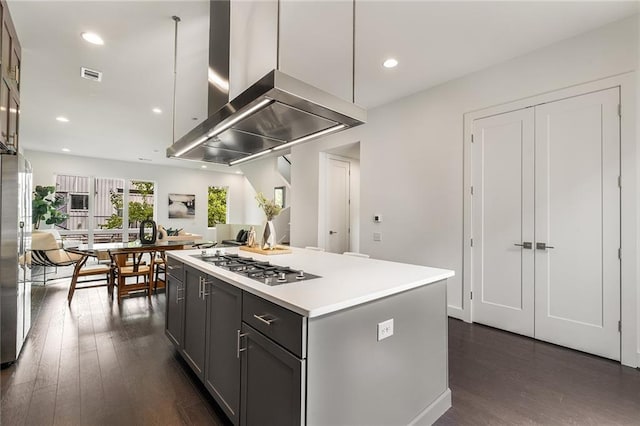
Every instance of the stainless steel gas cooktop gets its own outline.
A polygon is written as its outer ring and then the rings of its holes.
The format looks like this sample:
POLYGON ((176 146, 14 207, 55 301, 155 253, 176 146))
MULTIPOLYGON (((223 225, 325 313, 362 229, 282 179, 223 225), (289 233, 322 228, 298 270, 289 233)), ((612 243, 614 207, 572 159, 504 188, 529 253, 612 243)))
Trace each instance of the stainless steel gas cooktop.
POLYGON ((276 265, 247 257, 243 257, 235 254, 224 254, 217 252, 214 254, 209 254, 191 255, 193 257, 219 267, 255 280, 267 285, 274 286, 284 284, 301 282, 320 277, 316 275, 307 273, 301 270, 294 270, 289 267, 276 265))

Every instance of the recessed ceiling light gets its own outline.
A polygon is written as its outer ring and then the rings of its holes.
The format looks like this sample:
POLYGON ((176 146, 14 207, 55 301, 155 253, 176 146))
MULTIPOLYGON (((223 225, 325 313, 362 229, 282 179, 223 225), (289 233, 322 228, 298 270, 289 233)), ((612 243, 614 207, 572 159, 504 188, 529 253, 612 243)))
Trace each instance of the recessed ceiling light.
POLYGON ((234 173, 238 174, 242 174, 242 171, 238 170, 234 173))
POLYGON ((153 108, 152 111, 153 112, 157 114, 161 114, 162 112, 162 110, 161 109, 156 107, 157 108, 153 108))
POLYGON ((205 165, 201 165, 202 170, 203 169, 206 169, 208 167, 205 165))
POLYGON ((383 64, 384 67, 387 68, 393 68, 397 66, 398 65, 398 61, 397 60, 393 58, 388 58, 390 59, 385 60, 383 64))
POLYGON ((100 45, 104 45, 104 41, 103 40, 98 34, 90 32, 83 32, 82 34, 81 32, 81 37, 86 41, 92 44, 100 45))
POLYGON ((70 149, 66 148, 65 148, 60 149, 64 152, 70 152, 70 149))
POLYGON ((56 119, 57 121, 66 123, 69 122, 69 119, 63 116, 60 116, 56 117, 56 119))

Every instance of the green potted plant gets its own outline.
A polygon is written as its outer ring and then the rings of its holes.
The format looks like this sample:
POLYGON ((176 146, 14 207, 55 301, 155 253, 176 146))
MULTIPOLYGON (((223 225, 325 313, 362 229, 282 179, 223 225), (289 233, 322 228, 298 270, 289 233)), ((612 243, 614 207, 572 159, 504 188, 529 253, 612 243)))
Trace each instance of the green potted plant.
POLYGON ((32 222, 35 229, 39 229, 40 223, 44 219, 46 224, 51 225, 58 225, 64 222, 68 217, 68 215, 63 213, 58 210, 65 202, 64 198, 56 196, 54 186, 43 186, 37 185, 33 193, 32 210, 32 222))

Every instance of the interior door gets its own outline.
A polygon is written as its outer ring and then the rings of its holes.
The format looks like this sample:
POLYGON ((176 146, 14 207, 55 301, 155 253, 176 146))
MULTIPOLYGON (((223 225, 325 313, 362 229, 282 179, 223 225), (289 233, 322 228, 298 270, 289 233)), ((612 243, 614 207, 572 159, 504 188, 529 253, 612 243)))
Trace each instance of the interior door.
POLYGON ((473 161, 473 258, 472 262, 473 278, 473 321, 482 323, 528 336, 534 336, 534 289, 533 285, 534 251, 530 248, 533 241, 533 145, 534 113, 532 107, 474 121, 472 153, 473 161))
POLYGON ((620 315, 620 265, 618 255, 620 244, 620 190, 618 184, 620 169, 620 132, 618 111, 619 89, 614 88, 541 105, 535 108, 536 122, 535 156, 536 160, 535 233, 536 246, 535 273, 536 304, 535 325, 536 338, 614 359, 620 360, 620 336, 618 330, 620 315))
POLYGON ((327 177, 328 181, 327 190, 327 221, 326 250, 335 253, 342 253, 349 250, 349 217, 350 183, 350 162, 334 158, 328 158, 328 164, 327 177))

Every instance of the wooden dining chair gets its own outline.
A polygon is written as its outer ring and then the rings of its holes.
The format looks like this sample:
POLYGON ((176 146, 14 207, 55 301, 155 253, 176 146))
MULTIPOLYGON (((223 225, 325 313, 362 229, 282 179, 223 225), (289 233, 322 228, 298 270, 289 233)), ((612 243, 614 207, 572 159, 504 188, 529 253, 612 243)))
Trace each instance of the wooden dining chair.
POLYGON ((112 261, 114 276, 114 282, 117 289, 117 298, 119 303, 124 295, 128 295, 131 291, 137 291, 146 290, 149 298, 150 298, 153 285, 153 275, 156 251, 142 248, 108 252, 112 261), (147 254, 149 255, 149 262, 144 259, 147 254), (136 278, 135 282, 131 282, 131 278, 136 278))
POLYGON ((154 292, 156 294, 158 286, 162 288, 166 286, 166 255, 165 251, 158 251, 158 255, 155 259, 154 268, 154 280, 153 284, 154 292))
POLYGON ((68 302, 70 305, 75 291, 77 290, 107 286, 108 295, 112 298, 114 282, 113 270, 110 264, 99 264, 91 266, 84 266, 88 257, 85 257, 76 264, 69 289, 68 296, 68 302), (92 284, 96 282, 100 284, 92 284))

